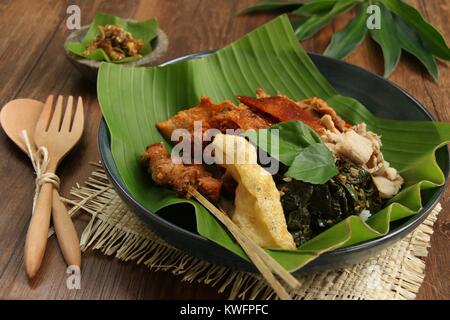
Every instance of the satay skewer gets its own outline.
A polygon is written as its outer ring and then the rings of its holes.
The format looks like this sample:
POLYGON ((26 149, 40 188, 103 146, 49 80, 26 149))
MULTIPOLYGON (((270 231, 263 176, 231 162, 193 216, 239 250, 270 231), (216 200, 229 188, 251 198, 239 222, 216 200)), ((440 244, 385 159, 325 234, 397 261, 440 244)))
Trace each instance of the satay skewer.
POLYGON ((280 299, 285 300, 291 300, 292 298, 283 285, 276 278, 273 273, 277 274, 279 277, 285 281, 287 285, 293 289, 297 289, 301 287, 300 282, 265 251, 246 235, 240 229, 228 216, 228 215, 213 204, 199 192, 192 187, 187 191, 206 208, 226 227, 235 238, 267 282, 273 289, 280 299))

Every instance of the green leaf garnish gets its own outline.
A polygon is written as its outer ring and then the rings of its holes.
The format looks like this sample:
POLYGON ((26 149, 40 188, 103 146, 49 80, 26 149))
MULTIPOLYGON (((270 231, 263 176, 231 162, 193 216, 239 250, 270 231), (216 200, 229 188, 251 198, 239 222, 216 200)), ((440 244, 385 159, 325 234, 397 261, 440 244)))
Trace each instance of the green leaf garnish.
POLYGON ((338 173, 335 164, 335 158, 315 131, 301 121, 290 121, 277 124, 266 129, 261 129, 256 131, 252 130, 243 134, 248 137, 251 142, 288 167, 287 176, 298 180, 315 184, 321 184, 326 182, 338 173), (274 136, 278 139, 275 144, 271 143, 274 136), (272 146, 278 150, 271 150, 272 146), (273 135, 275 131, 279 135, 273 135))
POLYGON ((244 133, 244 136, 248 137, 250 141, 268 153, 287 166, 290 166, 298 154, 310 145, 322 142, 321 138, 309 127, 300 121, 287 121, 272 126, 266 129, 255 130, 251 130, 244 133), (273 146, 278 147, 277 153, 270 149, 272 145, 271 137, 273 137, 273 132, 278 131, 278 142, 273 146))
MULTIPOLYGON (((435 58, 450 60, 450 49, 443 35, 425 19, 417 9, 402 0, 307 0, 290 13, 299 18, 291 22, 298 40, 304 40, 313 36, 332 21, 335 17, 352 9, 358 5, 359 9, 356 17, 350 21, 348 25, 334 35, 324 54, 339 59, 343 59, 362 43, 367 33, 379 44, 382 50, 384 59, 384 76, 389 77, 398 65, 402 49, 416 56, 434 78, 438 80, 438 70, 435 58), (368 5, 377 5, 381 12, 381 29, 368 29, 365 23, 369 17, 367 11, 368 5)), ((256 8, 263 3, 267 5, 264 11, 271 10, 266 1, 252 8, 256 8)))
POLYGON ((157 37, 158 24, 157 19, 152 19, 139 22, 129 22, 121 18, 103 13, 97 13, 88 30, 81 42, 70 42, 65 45, 66 49, 74 54, 90 60, 111 62, 118 63, 125 63, 137 60, 146 55, 152 52, 150 42, 157 37), (140 51, 140 56, 127 57, 118 61, 112 61, 104 50, 100 48, 92 52, 88 55, 86 55, 85 51, 88 45, 98 36, 99 32, 98 27, 108 25, 117 25, 123 28, 125 31, 130 32, 134 39, 141 39, 144 41, 144 45, 140 51))
POLYGON ((307 147, 296 156, 285 175, 294 179, 315 184, 321 184, 325 183, 338 174, 339 172, 336 167, 335 163, 336 159, 329 149, 322 143, 316 143, 307 147))

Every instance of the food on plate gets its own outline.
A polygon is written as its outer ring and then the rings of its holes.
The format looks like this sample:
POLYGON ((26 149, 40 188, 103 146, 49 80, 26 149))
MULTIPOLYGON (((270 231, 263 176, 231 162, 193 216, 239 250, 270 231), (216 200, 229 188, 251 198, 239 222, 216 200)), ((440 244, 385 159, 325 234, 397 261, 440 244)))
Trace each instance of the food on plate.
MULTIPOLYGON (((385 160, 381 150, 382 138, 368 129, 365 123, 350 124, 340 117, 325 101, 315 97, 297 102, 281 94, 271 96, 262 89, 257 89, 256 97, 238 96, 239 105, 226 101, 216 104, 207 97, 202 97, 198 106, 180 112, 166 120, 157 124, 158 130, 170 141, 176 129, 186 129, 190 138, 201 139, 208 129, 217 129, 213 139, 202 141, 202 151, 209 150, 214 157, 213 163, 204 164, 174 163, 169 153, 161 143, 152 145, 146 149, 143 159, 155 183, 172 188, 180 197, 189 197, 187 190, 192 186, 218 205, 227 201, 233 204, 227 212, 237 225, 262 247, 292 249, 301 245, 351 215, 360 216, 364 221, 372 215, 382 209, 387 200, 399 193, 403 184, 403 177, 385 160), (253 145, 247 138, 247 133, 252 131, 261 132, 278 128, 293 121, 302 128, 290 132, 280 131, 290 137, 279 137, 279 148, 289 155, 289 163, 271 151, 263 148, 273 160, 279 161, 279 171, 269 173, 261 164, 259 144, 253 145), (201 136, 196 135, 196 125, 201 122, 201 136), (314 178, 322 174, 328 174, 321 182, 314 178), (332 167, 326 172, 320 161, 332 167), (302 143, 296 144, 297 134, 302 143), (297 174, 292 176, 293 165, 297 174)), ((176 144, 183 138, 179 137, 171 142, 176 144)))
POLYGON ((108 56, 113 61, 119 61, 129 57, 141 57, 140 51, 144 44, 143 39, 134 39, 130 32, 125 31, 122 27, 112 24, 98 26, 99 34, 95 39, 90 42, 83 54, 87 57, 96 50, 99 49, 103 49, 108 56))

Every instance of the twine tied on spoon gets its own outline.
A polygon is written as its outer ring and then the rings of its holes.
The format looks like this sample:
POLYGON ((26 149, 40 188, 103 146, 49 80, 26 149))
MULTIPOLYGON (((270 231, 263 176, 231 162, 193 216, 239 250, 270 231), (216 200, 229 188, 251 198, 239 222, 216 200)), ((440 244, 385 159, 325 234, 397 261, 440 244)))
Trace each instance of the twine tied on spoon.
POLYGON ((27 153, 31 161, 36 175, 35 184, 36 185, 35 192, 33 199, 33 207, 32 211, 34 214, 36 202, 38 198, 41 187, 43 185, 46 183, 51 183, 57 191, 59 190, 60 184, 60 180, 58 176, 53 173, 47 172, 47 168, 50 160, 49 161, 48 149, 45 147, 40 147, 34 152, 28 135, 26 129, 21 132, 26 148, 27 148, 27 153))

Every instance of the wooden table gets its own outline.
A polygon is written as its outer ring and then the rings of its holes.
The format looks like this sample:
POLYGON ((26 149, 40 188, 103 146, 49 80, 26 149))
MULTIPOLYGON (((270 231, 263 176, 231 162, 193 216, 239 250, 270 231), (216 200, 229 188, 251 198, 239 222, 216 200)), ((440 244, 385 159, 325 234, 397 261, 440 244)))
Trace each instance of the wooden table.
MULTIPOLYGON (((96 136, 101 115, 98 105, 95 86, 82 78, 66 59, 63 52, 63 42, 69 32, 66 27, 66 9, 71 4, 78 4, 81 8, 83 25, 89 23, 96 11, 102 11, 128 18, 142 19, 156 16, 170 39, 170 47, 165 60, 198 51, 219 48, 237 39, 274 16, 267 14, 236 16, 239 10, 258 1, 254 0, 212 0, 105 1, 56 1, 0 0, 0 106, 15 98, 30 98, 44 100, 48 94, 79 95, 84 96, 87 119, 86 132, 80 145, 62 164, 59 171, 63 182, 62 194, 67 196, 69 188, 77 182, 82 183, 92 170, 88 163, 99 159, 96 136)), ((216 290, 202 284, 180 283, 180 278, 164 272, 150 272, 143 266, 137 266, 133 263, 123 263, 95 252, 89 252, 83 255, 82 290, 67 290, 66 285, 66 268, 54 237, 50 240, 40 275, 36 280, 30 283, 25 276, 23 261, 23 247, 31 210, 32 195, 34 191, 33 174, 29 161, 9 140, 1 129, 0 134, 0 298, 15 299, 168 299, 226 298, 225 294, 219 295, 216 290)), ((447 63, 439 63, 440 79, 438 83, 433 82, 424 69, 408 56, 403 58, 391 79, 416 97, 441 121, 450 121, 450 70, 447 63)), ((448 189, 442 200, 443 210, 435 226, 431 249, 427 260, 426 277, 419 294, 418 299, 450 299, 450 205, 448 189)), ((449 4, 447 0, 416 0, 411 2, 450 39, 449 4)), ((347 60, 353 63, 378 73, 382 72, 383 67, 380 51, 375 42, 367 41, 347 60)), ((306 49, 315 52, 322 52, 326 46, 332 33, 346 23, 347 15, 340 18, 314 38, 303 43, 306 49)), ((81 217, 76 220, 77 229, 80 233, 87 221, 81 217)))

